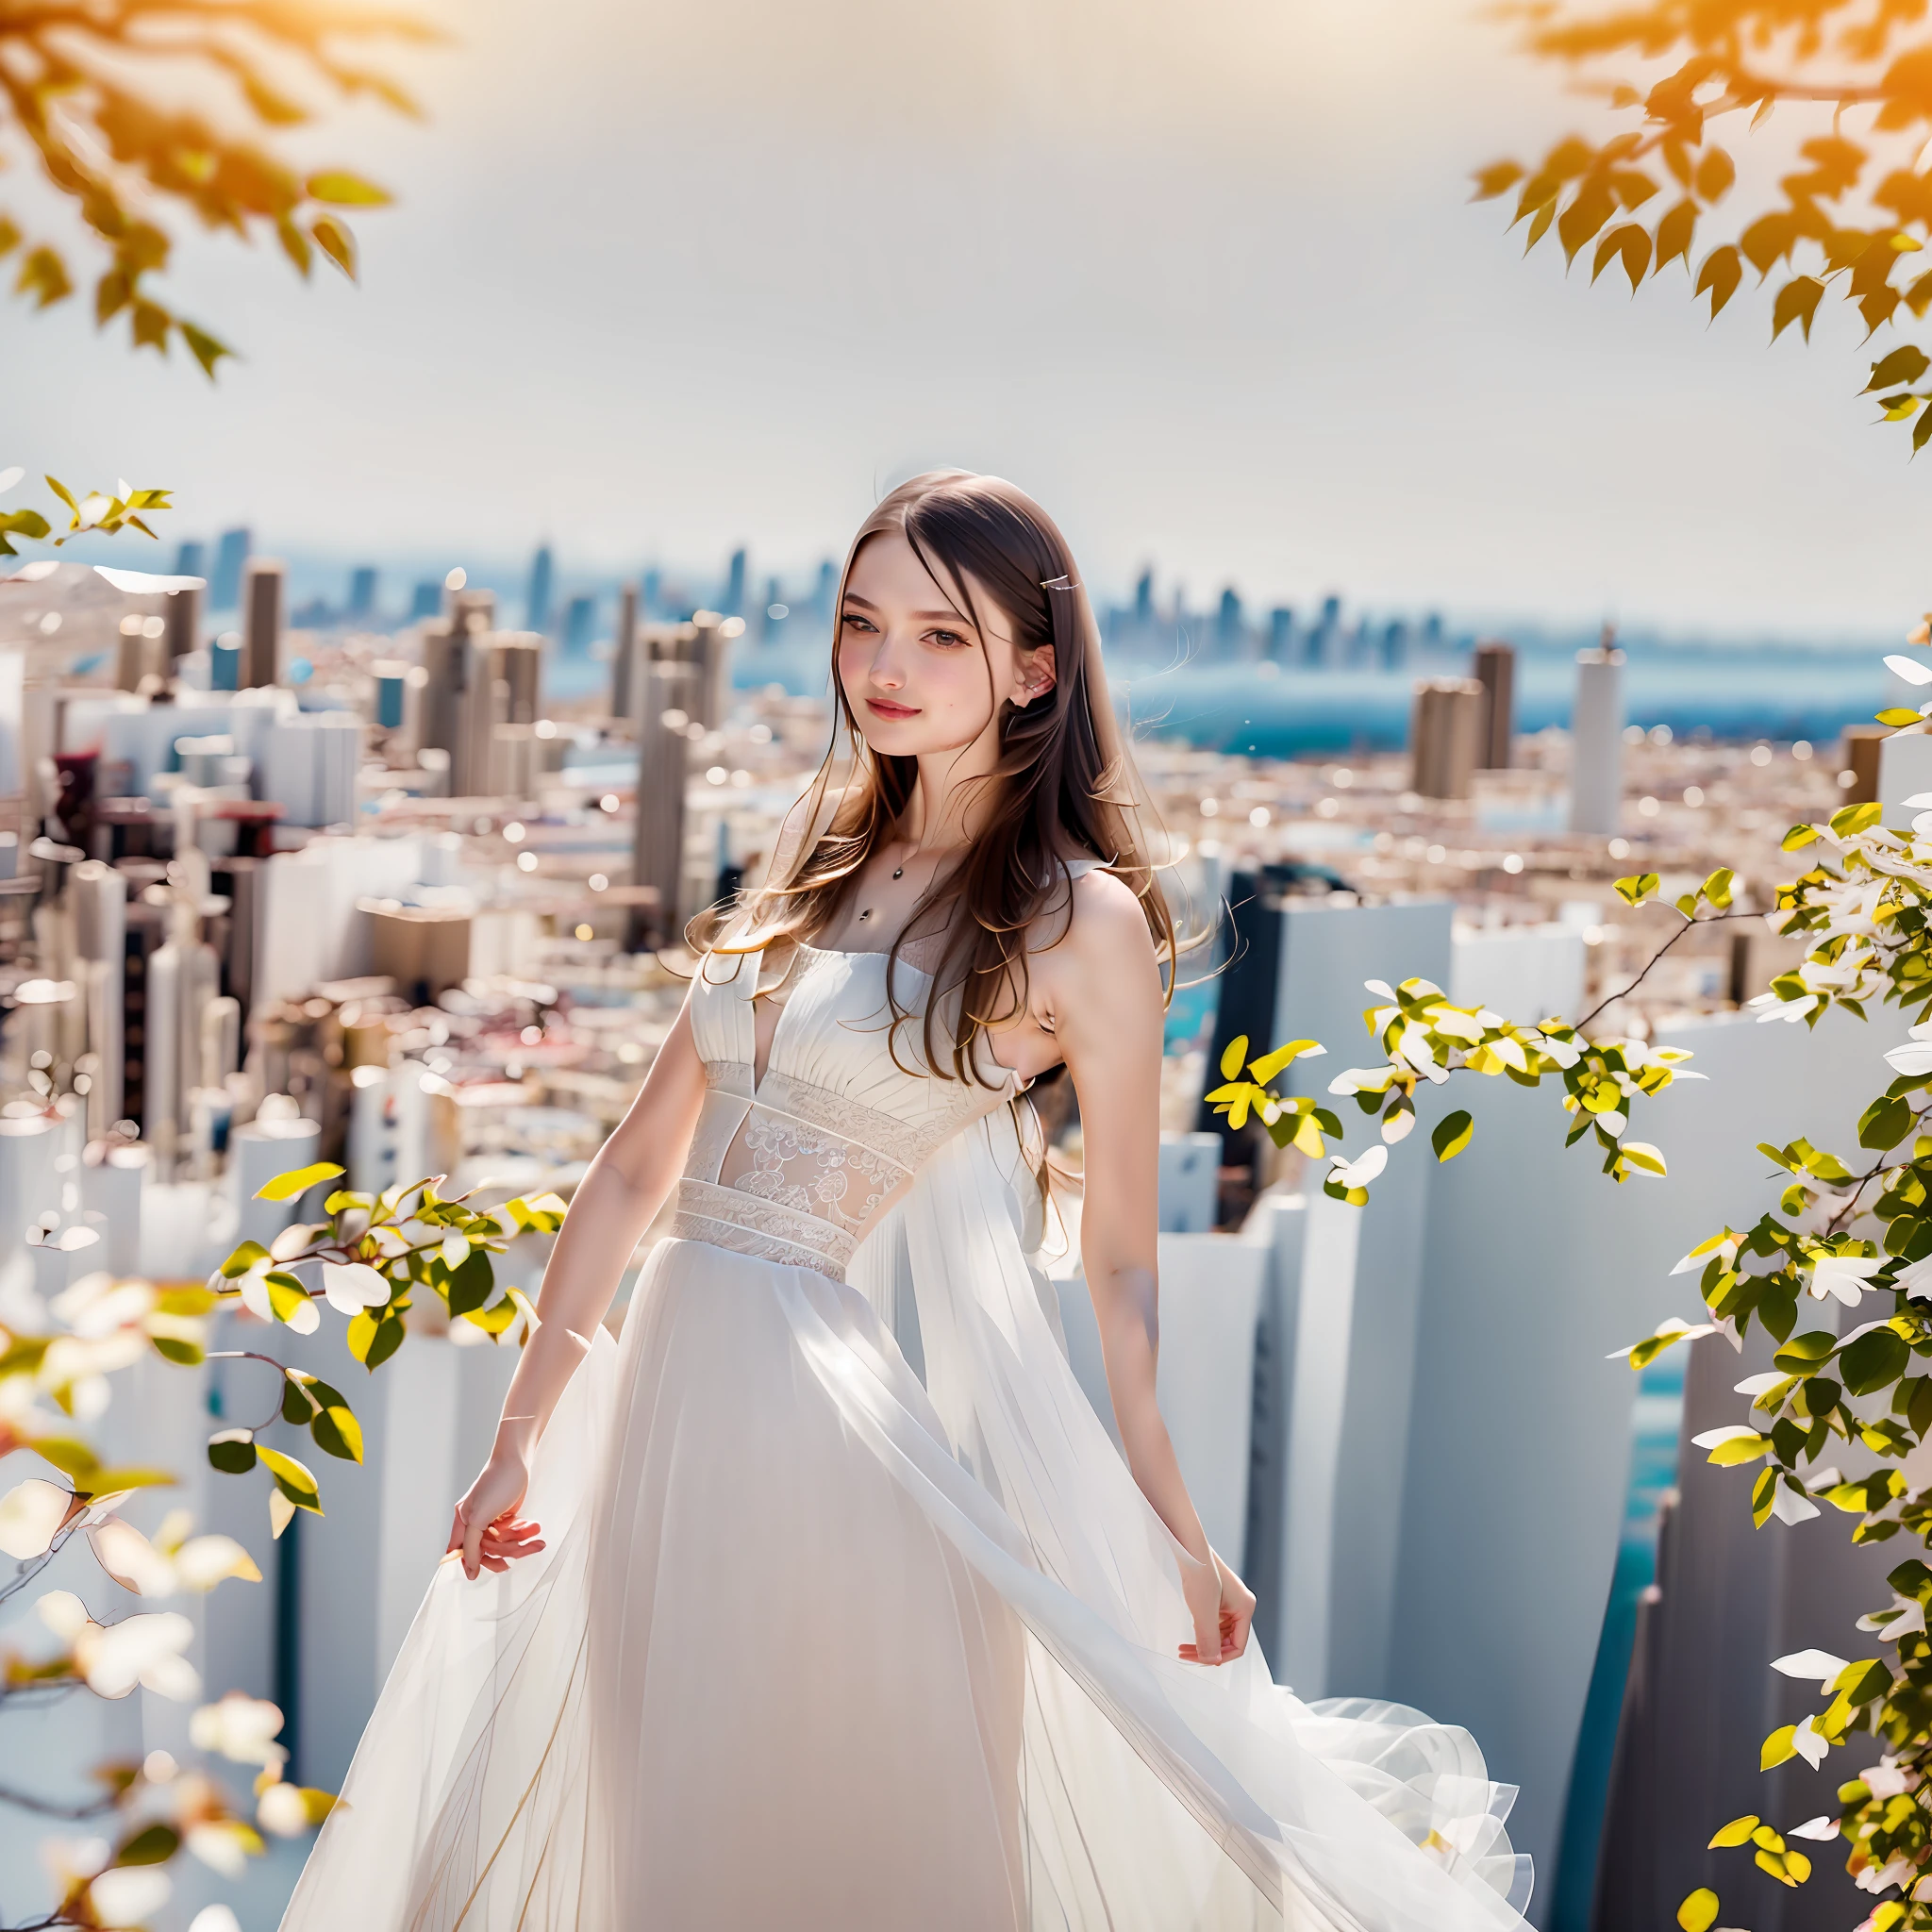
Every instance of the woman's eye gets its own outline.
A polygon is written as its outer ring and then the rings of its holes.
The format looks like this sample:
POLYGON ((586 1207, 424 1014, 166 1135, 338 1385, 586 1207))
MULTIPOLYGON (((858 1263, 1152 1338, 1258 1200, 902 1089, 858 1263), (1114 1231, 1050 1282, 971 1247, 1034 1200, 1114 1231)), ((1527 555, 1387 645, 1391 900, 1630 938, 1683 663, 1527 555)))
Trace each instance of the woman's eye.
POLYGON ((967 640, 960 634, 947 630, 936 630, 927 634, 930 641, 943 647, 950 648, 958 647, 965 644, 967 640))
POLYGON ((869 631, 874 628, 870 622, 858 614, 847 612, 842 619, 843 627, 869 631))

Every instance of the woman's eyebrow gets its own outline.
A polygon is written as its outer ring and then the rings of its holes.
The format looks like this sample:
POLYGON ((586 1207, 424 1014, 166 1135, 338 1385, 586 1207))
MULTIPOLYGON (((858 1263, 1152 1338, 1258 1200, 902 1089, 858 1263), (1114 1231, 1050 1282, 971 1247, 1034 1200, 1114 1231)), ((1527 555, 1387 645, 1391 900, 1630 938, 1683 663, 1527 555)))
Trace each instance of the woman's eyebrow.
MULTIPOLYGON (((915 620, 955 624, 970 629, 975 627, 970 619, 957 609, 949 608, 922 610, 909 613, 915 620)), ((861 606, 870 610, 876 610, 880 608, 858 593, 847 591, 845 598, 847 604, 861 606)))

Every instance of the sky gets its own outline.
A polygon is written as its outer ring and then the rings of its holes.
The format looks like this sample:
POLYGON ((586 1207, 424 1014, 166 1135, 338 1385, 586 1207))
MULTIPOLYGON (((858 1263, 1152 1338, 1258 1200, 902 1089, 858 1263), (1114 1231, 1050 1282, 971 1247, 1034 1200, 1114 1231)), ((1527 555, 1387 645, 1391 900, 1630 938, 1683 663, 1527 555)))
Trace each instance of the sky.
POLYGON ((167 283, 175 305, 242 350, 212 389, 180 352, 168 364, 96 336, 79 300, 41 315, 0 302, 0 466, 175 488, 178 535, 248 522, 261 549, 419 565, 520 558, 546 537, 570 573, 708 565, 744 541, 757 573, 799 574, 844 541, 883 488, 939 463, 1008 475, 1047 505, 1103 595, 1150 562, 1199 608, 1231 582, 1255 605, 1341 595, 1372 608, 1657 625, 1680 634, 1895 637, 1932 602, 1923 542, 1932 460, 1910 465, 1903 431, 1873 426, 1857 338, 1827 307, 1813 342, 1769 342, 1768 298, 1740 299, 1713 327, 1678 284, 1589 283, 1547 248, 1525 261, 1499 207, 1468 205, 1471 168, 1529 150, 1598 112, 1461 0, 714 0, 699 7, 651 0, 443 0, 451 42, 395 58, 428 108, 420 125, 359 108, 298 132, 299 154, 359 168, 395 190, 397 207, 358 219, 363 277, 301 283, 273 248, 187 239, 167 283))

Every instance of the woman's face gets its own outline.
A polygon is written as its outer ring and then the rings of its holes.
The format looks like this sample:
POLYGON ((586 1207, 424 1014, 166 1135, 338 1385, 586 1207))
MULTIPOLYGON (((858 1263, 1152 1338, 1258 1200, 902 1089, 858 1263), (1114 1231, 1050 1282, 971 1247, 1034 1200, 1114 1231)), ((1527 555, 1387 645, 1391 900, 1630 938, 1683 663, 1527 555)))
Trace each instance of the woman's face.
POLYGON ((1037 703, 1053 686, 1051 646, 1024 657, 1013 642, 1007 618, 976 581, 968 585, 982 622, 976 626, 934 579, 902 533, 875 535, 864 543, 851 569, 839 619, 838 672, 848 704, 869 747, 884 756, 908 756, 964 750, 989 735, 1002 702, 1037 703))

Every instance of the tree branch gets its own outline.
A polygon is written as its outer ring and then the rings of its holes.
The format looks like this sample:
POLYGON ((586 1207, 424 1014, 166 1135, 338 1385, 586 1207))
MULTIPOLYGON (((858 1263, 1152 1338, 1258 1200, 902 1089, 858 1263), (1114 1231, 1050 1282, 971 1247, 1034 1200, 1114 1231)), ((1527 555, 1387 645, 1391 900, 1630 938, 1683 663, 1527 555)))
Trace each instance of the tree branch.
POLYGON ((1692 929, 1740 918, 1760 918, 1760 913, 1733 910, 1716 913, 1705 918, 1690 917, 1653 956, 1631 982, 1618 992, 1607 996, 1574 1024, 1579 1033, 1608 1008, 1634 992, 1656 965, 1692 929))

